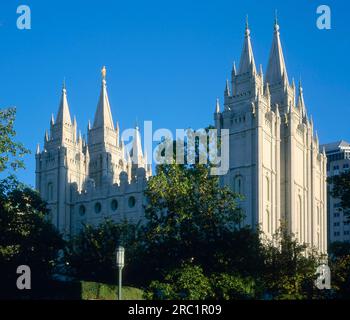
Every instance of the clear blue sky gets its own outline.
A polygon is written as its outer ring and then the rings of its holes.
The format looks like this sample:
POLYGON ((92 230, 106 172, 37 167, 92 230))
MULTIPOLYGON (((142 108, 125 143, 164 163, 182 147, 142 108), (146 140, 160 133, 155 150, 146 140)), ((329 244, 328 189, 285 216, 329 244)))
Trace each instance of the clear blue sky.
POLYGON ((26 158, 27 169, 18 173, 20 179, 33 186, 35 166, 34 155, 37 142, 43 143, 44 131, 48 128, 51 114, 57 112, 63 78, 66 79, 71 114, 76 115, 79 127, 85 132, 88 119, 93 119, 100 88, 100 70, 103 65, 107 65, 107 80, 114 121, 119 120, 122 129, 132 127, 136 121, 153 120, 153 128, 200 128, 212 123, 215 100, 217 96, 222 98, 225 80, 230 74, 233 60, 239 61, 243 39, 245 18, 248 13, 256 64, 262 64, 265 71, 272 38, 274 13, 278 9, 281 37, 289 76, 298 80, 301 75, 308 112, 312 114, 322 143, 340 139, 350 140, 349 124, 350 78, 349 56, 350 52, 350 5, 348 1, 299 0, 277 1, 221 1, 190 1, 186 0, 168 1, 128 1, 102 0, 96 1, 40 0, 13 0, 0 2, 0 107, 16 106, 18 110, 16 126, 19 140, 34 152, 26 158), (16 7, 21 4, 28 4, 32 11, 32 30, 22 32, 16 28, 16 7), (332 10, 332 30, 322 31, 316 28, 316 7, 322 4, 329 4, 332 10))

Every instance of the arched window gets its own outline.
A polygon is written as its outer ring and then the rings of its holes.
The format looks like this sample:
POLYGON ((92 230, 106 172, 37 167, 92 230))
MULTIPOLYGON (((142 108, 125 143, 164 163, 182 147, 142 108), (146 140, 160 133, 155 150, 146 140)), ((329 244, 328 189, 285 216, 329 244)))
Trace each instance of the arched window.
POLYGON ((84 205, 81 205, 79 208, 79 214, 82 216, 84 216, 86 212, 86 209, 84 205))
POLYGON ((302 204, 302 200, 300 194, 298 197, 298 206, 297 211, 298 209, 299 225, 299 236, 301 241, 303 241, 303 228, 304 226, 303 221, 302 204))
POLYGON ((118 207, 118 201, 115 199, 114 198, 111 202, 111 207, 112 211, 116 211, 118 207))
POLYGON ((101 212, 102 207, 100 202, 97 202, 95 205, 95 213, 97 213, 97 214, 101 212))
POLYGON ((270 181, 267 175, 266 178, 266 193, 267 201, 270 201, 270 181))
POLYGON ((47 200, 49 201, 53 200, 53 183, 49 182, 47 188, 47 200))
POLYGON ((236 176, 234 180, 234 192, 238 193, 238 194, 242 195, 244 194, 243 181, 242 176, 236 176))
POLYGON ((130 196, 128 200, 128 204, 130 208, 133 208, 135 206, 136 202, 136 200, 134 196, 130 196))

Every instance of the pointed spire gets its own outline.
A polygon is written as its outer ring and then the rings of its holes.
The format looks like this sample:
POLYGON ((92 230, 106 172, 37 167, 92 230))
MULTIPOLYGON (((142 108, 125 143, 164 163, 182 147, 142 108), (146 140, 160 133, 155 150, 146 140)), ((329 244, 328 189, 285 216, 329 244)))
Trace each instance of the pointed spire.
POLYGON ((276 104, 276 117, 279 118, 280 118, 279 106, 280 105, 276 104))
POLYGON ((86 145, 85 154, 86 159, 89 159, 90 157, 89 149, 88 145, 86 145))
POLYGON ((51 120, 50 123, 52 127, 55 123, 54 118, 53 112, 51 115, 51 120))
POLYGON ((121 153, 123 162, 126 160, 126 156, 124 142, 122 139, 120 142, 121 153))
POLYGON ((254 57, 250 38, 250 31, 248 21, 248 15, 246 19, 245 38, 240 61, 238 73, 240 74, 247 73, 251 71, 253 72, 251 73, 256 73, 256 69, 254 57))
POLYGON ((226 96, 230 96, 231 95, 230 90, 229 82, 227 78, 226 80, 226 84, 224 94, 226 96))
POLYGON ((91 123, 89 119, 88 122, 88 130, 91 130, 91 123))
POLYGON ((215 113, 218 114, 220 113, 220 107, 219 98, 217 98, 216 101, 216 106, 215 113))
POLYGON ((313 122, 313 118, 311 114, 310 119, 310 123, 311 131, 313 131, 314 123, 313 122))
POLYGON ((237 72, 236 68, 236 64, 234 60, 232 68, 232 76, 236 76, 237 72))
POLYGON ((36 154, 40 154, 40 145, 41 144, 37 143, 36 152, 36 154))
POLYGON ((274 24, 277 25, 278 25, 278 11, 279 10, 275 9, 275 17, 274 24))
POLYGON ((268 64, 266 75, 266 80, 272 85, 276 84, 283 81, 284 84, 288 84, 288 77, 284 57, 280 37, 279 27, 277 19, 277 14, 276 14, 274 26, 274 34, 273 41, 270 53, 268 64))
POLYGON ((119 126, 119 122, 117 120, 116 125, 116 130, 115 128, 116 132, 116 143, 119 148, 120 143, 119 145, 119 142, 120 130, 119 126))
POLYGON ((306 115, 304 99, 303 94, 303 90, 301 80, 301 78, 299 82, 299 86, 298 103, 298 107, 303 117, 304 116, 306 115))
POLYGON ((71 124, 71 119, 68 102, 67 99, 67 93, 65 84, 64 82, 62 89, 61 99, 58 112, 56 119, 56 124, 71 124))
POLYGON ((265 90, 264 94, 266 97, 270 97, 270 85, 267 81, 265 84, 265 90))
POLYGON ((106 127, 111 129, 114 130, 114 128, 110 106, 109 100, 107 92, 106 79, 106 67, 104 66, 101 71, 102 81, 101 90, 98 104, 94 119, 93 128, 106 127))
POLYGON ((119 125, 119 121, 117 121, 116 124, 116 128, 115 129, 118 134, 120 131, 119 125))
POLYGON ((137 125, 136 124, 134 135, 132 149, 131 151, 132 155, 132 160, 134 164, 141 164, 143 159, 143 155, 142 151, 141 140, 139 129, 137 125))
POLYGON ((49 137, 48 132, 49 131, 45 130, 45 134, 44 138, 45 142, 48 142, 49 141, 49 137))

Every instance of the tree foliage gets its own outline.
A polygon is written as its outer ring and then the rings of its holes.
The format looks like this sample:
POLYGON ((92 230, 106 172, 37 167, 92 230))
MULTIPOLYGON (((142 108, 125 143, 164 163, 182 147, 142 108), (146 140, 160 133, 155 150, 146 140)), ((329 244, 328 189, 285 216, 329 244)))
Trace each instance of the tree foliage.
POLYGON ((265 295, 274 299, 302 299, 311 298, 315 292, 314 288, 315 272, 317 267, 322 259, 322 256, 316 251, 304 244, 300 244, 294 236, 295 235, 289 233, 286 227, 282 226, 272 237, 265 240, 263 253, 265 257, 264 269, 262 273, 262 283, 265 295))
POLYGON ((157 281, 152 281, 145 295, 146 299, 169 300, 204 300, 210 298, 212 295, 212 289, 210 281, 203 273, 203 269, 199 266, 188 264, 184 264, 184 265, 171 271, 165 275, 163 282, 157 281))
POLYGON ((121 223, 114 223, 111 219, 107 219, 97 226, 84 225, 80 233, 71 240, 66 249, 66 258, 71 270, 71 274, 79 279, 105 282, 110 283, 115 283, 117 279, 116 257, 115 255, 116 249, 119 244, 125 246, 127 250, 125 257, 126 269, 127 274, 129 272, 130 262, 132 261, 137 249, 136 243, 138 230, 138 226, 124 221, 121 223))
POLYGON ((23 168, 24 164, 22 159, 25 154, 29 153, 29 150, 24 147, 22 143, 16 142, 14 140, 16 133, 14 126, 16 112, 16 108, 9 108, 7 109, 0 109, 0 172, 4 171, 9 167, 15 170, 19 168, 23 168))
POLYGON ((45 203, 42 201, 38 193, 20 183, 14 177, 10 177, 0 182, 0 270, 1 284, 2 288, 1 293, 6 294, 4 287, 8 289, 8 293, 15 288, 17 267, 21 265, 28 265, 31 269, 33 281, 38 283, 47 281, 51 276, 54 269, 57 264, 57 257, 58 251, 64 247, 64 242, 57 231, 47 219, 47 211, 45 203))
POLYGON ((162 270, 169 270, 182 263, 189 261, 214 270, 224 265, 221 261, 227 259, 225 250, 229 250, 234 233, 238 230, 238 225, 243 217, 235 202, 238 196, 227 188, 221 188, 217 177, 210 176, 208 168, 203 165, 182 165, 170 164, 158 166, 157 174, 150 179, 145 194, 148 200, 148 204, 145 209, 146 213, 146 220, 142 230, 144 249, 142 259, 147 259, 148 263, 144 270, 144 274, 149 276, 149 280, 158 278, 162 270))
POLYGON ((329 178, 328 177, 328 182, 330 185, 331 190, 330 192, 333 197, 341 200, 341 207, 343 208, 345 216, 346 215, 350 215, 350 171, 346 171, 338 175, 333 176, 329 178))

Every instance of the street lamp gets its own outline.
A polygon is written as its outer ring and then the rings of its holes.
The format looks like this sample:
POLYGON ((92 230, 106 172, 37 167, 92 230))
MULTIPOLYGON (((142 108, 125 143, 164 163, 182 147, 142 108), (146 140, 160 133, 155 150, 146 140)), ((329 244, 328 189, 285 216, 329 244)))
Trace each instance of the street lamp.
POLYGON ((124 266, 124 253, 125 251, 124 247, 120 246, 118 246, 116 253, 116 263, 119 270, 119 281, 118 292, 118 296, 119 300, 122 300, 122 270, 124 266))

